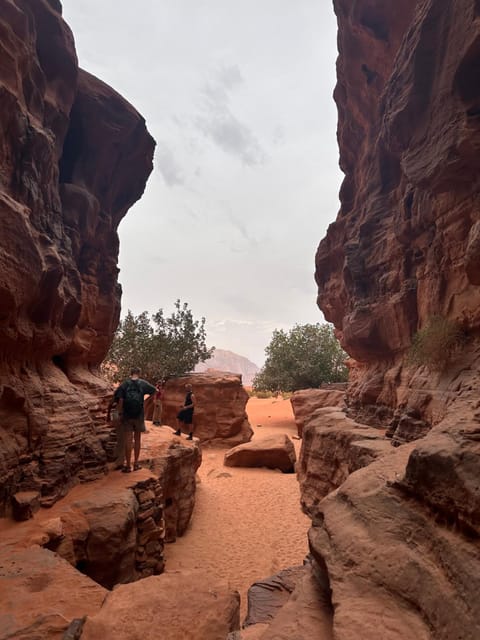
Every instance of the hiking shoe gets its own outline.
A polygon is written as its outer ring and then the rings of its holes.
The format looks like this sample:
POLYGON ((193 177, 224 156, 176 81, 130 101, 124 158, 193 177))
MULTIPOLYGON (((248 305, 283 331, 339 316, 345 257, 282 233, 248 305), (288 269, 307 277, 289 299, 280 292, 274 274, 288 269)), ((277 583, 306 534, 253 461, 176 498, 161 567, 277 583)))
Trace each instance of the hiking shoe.
POLYGON ((174 435, 179 436, 181 436, 181 432, 182 431, 178 430, 174 432, 174 435))
POLYGON ((133 470, 136 471, 141 469, 141 465, 139 463, 135 463, 133 467, 133 470))
POLYGON ((127 466, 124 466, 121 470, 122 473, 130 473, 132 471, 131 467, 127 466))
POLYGON ((190 433, 186 439, 189 440, 193 440, 193 435, 190 433))

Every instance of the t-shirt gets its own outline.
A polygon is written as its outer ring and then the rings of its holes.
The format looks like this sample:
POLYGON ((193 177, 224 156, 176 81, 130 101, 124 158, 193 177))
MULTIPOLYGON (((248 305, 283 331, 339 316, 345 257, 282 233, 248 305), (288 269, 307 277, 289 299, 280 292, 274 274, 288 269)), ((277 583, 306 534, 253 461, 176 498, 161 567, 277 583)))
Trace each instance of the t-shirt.
MULTIPOLYGON (((133 381, 139 386, 144 395, 151 395, 156 392, 156 388, 145 380, 138 378, 137 379, 129 378, 120 385, 116 390, 114 394, 115 400, 124 399, 127 387, 133 381)), ((142 405, 141 414, 137 417, 144 419, 144 409, 142 405)))

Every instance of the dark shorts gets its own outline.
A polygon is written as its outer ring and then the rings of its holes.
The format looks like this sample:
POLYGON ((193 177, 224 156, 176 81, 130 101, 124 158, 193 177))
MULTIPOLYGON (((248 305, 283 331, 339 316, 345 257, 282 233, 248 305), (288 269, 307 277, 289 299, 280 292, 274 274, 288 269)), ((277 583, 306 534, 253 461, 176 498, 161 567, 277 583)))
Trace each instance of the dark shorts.
POLYGON ((122 417, 122 427, 124 432, 133 432, 138 433, 145 432, 146 430, 144 419, 143 417, 137 418, 132 418, 122 417))
POLYGON ((193 411, 190 409, 181 409, 177 415, 177 419, 185 424, 192 424, 193 418, 193 411))

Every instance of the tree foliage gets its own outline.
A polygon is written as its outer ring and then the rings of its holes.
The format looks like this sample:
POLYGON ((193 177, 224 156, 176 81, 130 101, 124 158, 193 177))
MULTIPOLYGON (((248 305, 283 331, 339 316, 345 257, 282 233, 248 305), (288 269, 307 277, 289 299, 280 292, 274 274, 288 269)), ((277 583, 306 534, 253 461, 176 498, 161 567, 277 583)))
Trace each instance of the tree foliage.
POLYGON ((136 316, 129 310, 125 318, 120 321, 109 352, 103 366, 103 370, 114 382, 127 378, 133 365, 140 368, 142 377, 153 382, 162 378, 183 374, 194 369, 195 365, 210 358, 214 348, 207 348, 206 343, 205 318, 194 320, 193 315, 187 304, 176 300, 174 312, 167 318, 161 309, 151 316, 145 311, 136 316))
POLYGON ((255 390, 264 391, 292 391, 308 388, 317 388, 323 383, 342 382, 347 380, 348 372, 345 364, 346 356, 334 334, 332 326, 325 324, 296 325, 288 332, 281 330, 274 330, 270 344, 265 348, 266 361, 264 366, 254 379, 253 386, 255 390))

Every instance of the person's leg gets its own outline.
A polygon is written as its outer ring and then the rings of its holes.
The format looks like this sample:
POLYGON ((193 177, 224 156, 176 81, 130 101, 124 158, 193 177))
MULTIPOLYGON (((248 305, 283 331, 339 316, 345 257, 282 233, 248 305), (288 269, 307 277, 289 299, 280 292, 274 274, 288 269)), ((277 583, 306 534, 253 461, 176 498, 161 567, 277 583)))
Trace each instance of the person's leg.
POLYGON ((125 451, 126 463, 125 470, 131 470, 131 460, 132 450, 133 432, 131 428, 125 431, 125 451))
POLYGON ((177 416, 177 429, 174 433, 174 435, 179 436, 181 436, 181 428, 182 422, 177 416))
POLYGON ((134 468, 135 470, 139 468, 140 468, 138 462, 140 453, 141 441, 141 431, 135 431, 134 434, 134 468))
POLYGON ((187 440, 193 440, 193 420, 192 423, 188 424, 189 432, 189 436, 188 434, 187 440))

